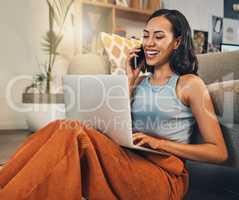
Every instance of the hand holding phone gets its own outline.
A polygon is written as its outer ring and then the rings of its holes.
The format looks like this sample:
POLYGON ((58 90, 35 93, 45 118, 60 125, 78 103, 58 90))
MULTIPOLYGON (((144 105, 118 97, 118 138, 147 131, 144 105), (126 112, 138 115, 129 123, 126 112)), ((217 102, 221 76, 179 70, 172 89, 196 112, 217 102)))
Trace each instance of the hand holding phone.
POLYGON ((144 70, 146 69, 143 69, 143 65, 144 65, 146 64, 144 51, 142 46, 141 45, 139 52, 136 53, 137 57, 135 55, 132 59, 131 57, 130 64, 133 69, 135 69, 141 67, 142 70, 144 70))
POLYGON ((144 72, 143 67, 144 69, 145 63, 144 52, 142 47, 134 47, 134 48, 130 50, 126 58, 125 66, 125 70, 127 75, 130 82, 134 82, 139 76, 141 70, 142 71, 144 72))

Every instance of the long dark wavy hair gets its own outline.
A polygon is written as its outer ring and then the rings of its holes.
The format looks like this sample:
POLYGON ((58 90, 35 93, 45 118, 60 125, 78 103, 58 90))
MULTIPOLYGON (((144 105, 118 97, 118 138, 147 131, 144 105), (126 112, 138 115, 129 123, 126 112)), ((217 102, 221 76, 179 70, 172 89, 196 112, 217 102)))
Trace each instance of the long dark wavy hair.
MULTIPOLYGON (((198 75, 197 73, 198 69, 198 62, 197 58, 195 54, 192 38, 192 36, 191 29, 187 20, 183 14, 177 10, 161 9, 155 11, 148 19, 146 23, 147 24, 151 19, 156 17, 163 16, 167 19, 169 20, 172 25, 173 33, 175 38, 181 37, 181 42, 179 46, 176 50, 174 50, 169 59, 169 63, 172 70, 174 72, 179 75, 189 74, 193 74, 198 75)), ((146 71, 153 73, 154 73, 154 67, 152 66, 146 65, 146 71)))

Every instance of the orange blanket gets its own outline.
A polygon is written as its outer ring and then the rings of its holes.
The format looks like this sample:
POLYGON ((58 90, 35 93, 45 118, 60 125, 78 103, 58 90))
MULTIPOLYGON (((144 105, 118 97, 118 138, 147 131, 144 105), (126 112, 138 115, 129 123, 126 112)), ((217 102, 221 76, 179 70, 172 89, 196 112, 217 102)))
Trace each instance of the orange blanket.
POLYGON ((182 161, 174 156, 163 156, 155 154, 136 151, 121 147, 104 135, 93 128, 87 127, 78 121, 58 120, 49 124, 28 138, 26 142, 19 149, 0 172, 0 200, 81 200, 82 195, 91 200, 113 200, 117 199, 128 200, 177 200, 182 199, 187 190, 188 184, 188 174, 182 161))

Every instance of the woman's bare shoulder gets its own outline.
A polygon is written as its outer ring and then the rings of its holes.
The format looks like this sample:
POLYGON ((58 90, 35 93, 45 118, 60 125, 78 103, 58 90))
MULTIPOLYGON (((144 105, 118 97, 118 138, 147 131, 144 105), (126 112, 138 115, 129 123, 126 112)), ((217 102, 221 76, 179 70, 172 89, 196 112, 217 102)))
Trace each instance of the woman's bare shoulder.
POLYGON ((187 74, 185 75, 181 75, 179 78, 178 85, 179 83, 180 88, 187 90, 192 90, 192 89, 194 90, 200 88, 205 88, 206 90, 206 85, 203 80, 199 76, 192 74, 187 74))
POLYGON ((203 80, 198 76, 194 74, 184 74, 186 75, 181 75, 179 79, 180 80, 182 84, 186 85, 189 84, 187 85, 196 84, 205 84, 203 80))
POLYGON ((192 74, 187 74, 185 75, 181 75, 178 80, 177 87, 177 91, 178 95, 185 104, 189 105, 189 100, 190 96, 201 94, 197 92, 204 90, 205 92, 207 89, 207 88, 204 82, 199 76, 192 74))

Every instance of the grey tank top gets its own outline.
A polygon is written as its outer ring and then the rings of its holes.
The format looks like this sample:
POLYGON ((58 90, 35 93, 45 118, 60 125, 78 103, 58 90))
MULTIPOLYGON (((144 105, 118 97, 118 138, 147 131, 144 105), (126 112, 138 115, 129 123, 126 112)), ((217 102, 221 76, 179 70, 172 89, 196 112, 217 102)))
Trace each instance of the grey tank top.
POLYGON ((191 108, 184 105, 181 101, 176 94, 176 86, 179 76, 174 73, 165 85, 153 85, 149 82, 149 78, 153 75, 151 74, 145 77, 137 87, 134 94, 134 98, 131 109, 132 119, 132 124, 133 132, 141 132, 164 138, 181 143, 188 143, 192 132, 192 127, 195 122, 195 120, 192 114, 191 108))

